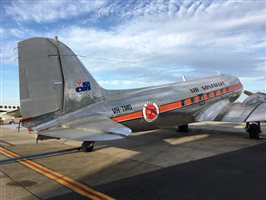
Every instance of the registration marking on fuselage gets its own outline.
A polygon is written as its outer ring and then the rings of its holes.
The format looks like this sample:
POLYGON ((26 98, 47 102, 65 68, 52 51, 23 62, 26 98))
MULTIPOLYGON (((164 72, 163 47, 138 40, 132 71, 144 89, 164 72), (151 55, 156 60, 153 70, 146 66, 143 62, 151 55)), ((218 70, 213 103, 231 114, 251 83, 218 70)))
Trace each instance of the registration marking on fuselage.
MULTIPOLYGON (((70 189, 90 199, 95 200, 114 200, 114 198, 108 196, 91 188, 86 185, 76 181, 71 178, 67 177, 64 175, 60 173, 45 167, 45 166, 39 164, 28 159, 24 159, 26 160, 19 160, 18 162, 23 165, 47 177, 70 189)), ((15 153, 4 148, 0 147, 0 153, 10 158, 16 158, 21 157, 21 156, 15 153)))

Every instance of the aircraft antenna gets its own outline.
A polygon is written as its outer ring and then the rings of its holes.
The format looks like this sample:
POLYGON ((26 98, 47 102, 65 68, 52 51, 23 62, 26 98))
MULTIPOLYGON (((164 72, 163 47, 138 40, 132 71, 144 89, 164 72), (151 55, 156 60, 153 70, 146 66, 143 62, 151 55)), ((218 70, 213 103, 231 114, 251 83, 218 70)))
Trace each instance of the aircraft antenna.
POLYGON ((58 37, 58 36, 55 36, 54 40, 56 41, 58 47, 59 42, 58 37))

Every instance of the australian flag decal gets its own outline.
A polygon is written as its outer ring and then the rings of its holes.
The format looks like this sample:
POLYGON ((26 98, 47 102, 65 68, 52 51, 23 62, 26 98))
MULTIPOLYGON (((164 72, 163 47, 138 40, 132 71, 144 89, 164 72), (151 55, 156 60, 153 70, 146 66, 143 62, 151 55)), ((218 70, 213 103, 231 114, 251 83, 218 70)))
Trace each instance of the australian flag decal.
POLYGON ((89 82, 76 82, 75 85, 76 92, 79 92, 77 93, 87 91, 91 90, 91 87, 89 82))

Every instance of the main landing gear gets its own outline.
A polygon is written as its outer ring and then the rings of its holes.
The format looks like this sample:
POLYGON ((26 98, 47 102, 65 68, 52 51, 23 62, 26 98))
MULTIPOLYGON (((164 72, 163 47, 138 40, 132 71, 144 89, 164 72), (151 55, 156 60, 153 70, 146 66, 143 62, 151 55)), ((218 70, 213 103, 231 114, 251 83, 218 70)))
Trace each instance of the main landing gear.
POLYGON ((249 137, 252 139, 259 139, 259 138, 261 131, 260 122, 252 123, 251 125, 248 121, 246 124, 245 130, 246 128, 246 130, 249 134, 249 137))
POLYGON ((188 132, 188 124, 185 125, 179 126, 178 127, 178 132, 188 132))
POLYGON ((84 152, 89 152, 93 151, 93 150, 95 143, 94 141, 85 141, 82 143, 81 150, 84 152))

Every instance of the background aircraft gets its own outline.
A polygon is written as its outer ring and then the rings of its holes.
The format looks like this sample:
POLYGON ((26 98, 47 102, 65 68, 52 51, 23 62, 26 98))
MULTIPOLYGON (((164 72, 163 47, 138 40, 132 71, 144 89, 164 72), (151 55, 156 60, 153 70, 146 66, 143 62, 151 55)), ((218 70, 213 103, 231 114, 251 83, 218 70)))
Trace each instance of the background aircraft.
POLYGON ((15 123, 15 118, 21 117, 20 110, 19 106, 17 105, 0 105, 0 124, 6 124, 4 123, 10 124, 15 123))
POLYGON ((0 112, 9 112, 14 111, 19 109, 19 106, 17 105, 0 105, 0 112))
POLYGON ((41 38, 31 38, 18 43, 19 61, 20 93, 21 112, 23 117, 21 121, 25 127, 35 130, 39 135, 83 141, 82 147, 83 151, 92 151, 95 141, 120 139, 129 135, 133 131, 138 131, 174 127, 179 126, 179 131, 187 131, 189 123, 204 121, 246 122, 246 128, 251 138, 258 138, 260 131, 260 121, 266 121, 266 95, 262 93, 253 94, 246 92, 249 96, 243 103, 233 103, 243 91, 243 87, 239 79, 231 75, 222 75, 203 78, 196 80, 143 88, 126 90, 106 90, 101 87, 86 69, 72 50, 57 39, 41 38))

